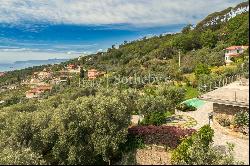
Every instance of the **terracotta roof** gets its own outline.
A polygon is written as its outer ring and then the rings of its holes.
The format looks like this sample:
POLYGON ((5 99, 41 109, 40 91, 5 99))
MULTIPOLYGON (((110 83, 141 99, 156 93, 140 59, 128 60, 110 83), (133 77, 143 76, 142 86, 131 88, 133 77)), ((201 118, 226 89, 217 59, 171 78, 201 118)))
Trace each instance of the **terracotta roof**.
POLYGON ((0 76, 4 76, 6 74, 4 72, 0 72, 0 76))
POLYGON ((96 72, 98 70, 94 69, 90 69, 90 70, 87 71, 90 72, 88 71, 92 72, 96 72))
POLYGON ((77 65, 74 64, 70 64, 67 66, 71 67, 75 67, 77 65))
POLYGON ((233 54, 229 54, 228 56, 239 56, 241 54, 235 53, 231 53, 233 54))
POLYGON ((247 49, 249 47, 247 46, 231 46, 225 49, 228 50, 235 50, 243 48, 243 49, 247 49))
POLYGON ((26 92, 27 93, 37 93, 38 91, 39 90, 35 88, 33 89, 32 89, 26 92))
POLYGON ((49 90, 53 88, 50 86, 40 86, 36 88, 39 90, 49 90))
POLYGON ((26 92, 27 93, 38 93, 45 90, 50 90, 53 88, 50 86, 40 86, 36 88, 34 88, 26 92))

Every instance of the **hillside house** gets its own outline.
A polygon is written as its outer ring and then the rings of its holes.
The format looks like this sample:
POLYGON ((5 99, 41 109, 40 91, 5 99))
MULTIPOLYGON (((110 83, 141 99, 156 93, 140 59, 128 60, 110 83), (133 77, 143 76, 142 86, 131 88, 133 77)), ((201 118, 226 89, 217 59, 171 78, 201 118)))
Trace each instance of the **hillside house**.
POLYGON ((29 83, 29 84, 33 85, 37 85, 41 83, 42 82, 38 79, 34 78, 32 78, 29 83))
POLYGON ((67 81, 69 77, 70 76, 65 75, 61 75, 59 78, 59 82, 62 83, 63 82, 67 82, 67 81))
POLYGON ((88 79, 91 80, 95 79, 101 76, 104 76, 105 72, 101 72, 95 69, 92 69, 88 70, 88 79))
POLYGON ((46 79, 51 79, 52 77, 52 73, 48 71, 45 69, 43 71, 39 72, 34 72, 33 74, 33 78, 36 78, 41 80, 46 79))
POLYGON ((67 65, 66 69, 67 67, 67 70, 75 70, 79 67, 78 66, 74 64, 71 64, 67 65))
POLYGON ((45 93, 46 92, 50 92, 52 90, 52 86, 46 85, 42 86, 39 86, 30 90, 26 92, 26 98, 37 98, 41 96, 41 94, 45 93))
POLYGON ((80 73, 80 66, 74 64, 70 64, 66 67, 68 72, 71 73, 80 73))
POLYGON ((4 76, 6 74, 4 72, 0 72, 0 77, 4 76))
POLYGON ((52 73, 45 71, 40 72, 38 74, 38 78, 41 79, 50 79, 52 77, 52 73))
POLYGON ((228 64, 232 63, 233 61, 230 59, 233 57, 237 57, 246 50, 248 49, 248 46, 231 46, 225 49, 226 50, 225 55, 225 63, 228 64))

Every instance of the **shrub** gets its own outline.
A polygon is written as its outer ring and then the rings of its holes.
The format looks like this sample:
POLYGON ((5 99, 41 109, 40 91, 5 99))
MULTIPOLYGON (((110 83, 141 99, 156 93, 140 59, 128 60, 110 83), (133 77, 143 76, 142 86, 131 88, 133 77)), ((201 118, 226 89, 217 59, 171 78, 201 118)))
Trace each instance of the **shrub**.
POLYGON ((199 139, 202 144, 203 145, 207 147, 208 146, 211 141, 212 143, 212 137, 214 136, 214 132, 212 128, 210 126, 206 125, 201 128, 200 128, 198 132, 194 133, 193 135, 188 137, 184 139, 178 147, 173 151, 172 155, 172 159, 171 159, 173 163, 179 163, 177 164, 184 163, 188 163, 190 162, 190 158, 188 152, 189 148, 193 145, 196 139, 199 139))
POLYGON ((167 147, 174 148, 181 142, 181 139, 185 137, 190 135, 196 131, 193 129, 183 129, 178 127, 172 126, 155 126, 151 125, 149 126, 136 126, 131 128, 130 127, 128 131, 130 136, 138 137, 139 138, 143 139, 144 143, 147 144, 151 144, 166 145, 167 147))
POLYGON ((243 75, 244 78, 249 79, 249 73, 245 72, 243 75))
POLYGON ((211 70, 208 65, 200 63, 200 64, 197 65, 194 72, 195 72, 195 73, 196 78, 200 77, 198 76, 202 74, 209 75, 211 72, 211 70))
POLYGON ((149 124, 156 125, 160 125, 166 122, 166 118, 165 114, 166 112, 170 112, 172 113, 174 112, 174 108, 171 101, 162 96, 142 96, 138 101, 137 108, 143 115, 144 113, 144 119, 142 123, 145 125, 151 125, 149 124))
POLYGON ((173 158, 177 156, 175 152, 172 156, 172 164, 179 165, 230 165, 244 165, 244 163, 242 162, 235 161, 233 154, 233 145, 228 143, 226 149, 223 151, 216 147, 213 147, 210 143, 209 146, 204 146, 203 141, 202 143, 201 138, 196 137, 196 138, 191 141, 190 140, 192 139, 188 138, 188 139, 183 141, 180 145, 180 147, 186 147, 185 153, 185 157, 181 156, 178 157, 180 158, 173 158))
POLYGON ((201 139, 202 143, 207 146, 209 146, 207 145, 213 141, 212 139, 214 135, 214 131, 209 125, 205 125, 198 130, 200 131, 196 133, 196 137, 202 138, 201 139))
POLYGON ((217 115, 215 116, 217 117, 215 117, 219 124, 224 127, 230 126, 231 122, 232 123, 230 119, 229 119, 227 115, 221 114, 217 115))
POLYGON ((13 150, 13 149, 9 147, 5 147, 7 148, 1 149, 0 156, 0 164, 3 165, 39 165, 43 165, 47 163, 42 159, 42 156, 34 152, 29 148, 25 148, 17 149, 13 150))
POLYGON ((249 113, 246 111, 241 111, 237 113, 236 114, 234 118, 234 122, 238 127, 249 126, 249 113))
POLYGON ((165 123, 166 121, 165 113, 161 112, 152 112, 150 115, 145 117, 141 123, 143 125, 150 125, 150 124, 159 126, 160 125, 165 123))
POLYGON ((176 109, 177 109, 184 112, 190 111, 194 111, 198 109, 197 108, 191 105, 189 105, 185 103, 180 103, 182 104, 177 105, 176 109))
POLYGON ((228 145, 227 150, 223 152, 219 149, 212 146, 212 139, 214 135, 214 131, 212 130, 210 126, 207 125, 202 127, 199 131, 195 133, 191 136, 184 139, 178 147, 173 151, 171 159, 172 164, 193 165, 213 165, 217 164, 222 165, 227 164, 225 165, 235 164, 239 164, 241 163, 235 161, 233 155, 233 145, 229 144, 228 145))

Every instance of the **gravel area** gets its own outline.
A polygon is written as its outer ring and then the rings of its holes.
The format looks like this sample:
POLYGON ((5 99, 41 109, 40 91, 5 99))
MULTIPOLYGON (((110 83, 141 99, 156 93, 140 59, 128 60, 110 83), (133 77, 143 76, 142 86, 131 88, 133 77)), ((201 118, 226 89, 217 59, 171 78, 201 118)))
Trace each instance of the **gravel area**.
POLYGON ((141 149, 137 149, 136 154, 136 164, 139 165, 169 165, 171 164, 170 159, 171 158, 169 153, 167 153, 165 149, 160 149, 156 147, 152 146, 153 147, 141 149))

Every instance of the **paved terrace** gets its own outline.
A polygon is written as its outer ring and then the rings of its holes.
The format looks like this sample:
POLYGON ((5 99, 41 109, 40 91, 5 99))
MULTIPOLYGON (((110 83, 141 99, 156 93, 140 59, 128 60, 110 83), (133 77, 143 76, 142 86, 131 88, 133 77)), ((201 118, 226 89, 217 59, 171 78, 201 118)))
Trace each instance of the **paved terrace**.
POLYGON ((236 106, 247 107, 249 108, 249 87, 248 80, 249 79, 245 80, 245 84, 241 84, 243 83, 239 80, 225 86, 212 91, 202 95, 199 98, 203 100, 212 102, 220 104, 232 105, 236 106))

